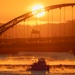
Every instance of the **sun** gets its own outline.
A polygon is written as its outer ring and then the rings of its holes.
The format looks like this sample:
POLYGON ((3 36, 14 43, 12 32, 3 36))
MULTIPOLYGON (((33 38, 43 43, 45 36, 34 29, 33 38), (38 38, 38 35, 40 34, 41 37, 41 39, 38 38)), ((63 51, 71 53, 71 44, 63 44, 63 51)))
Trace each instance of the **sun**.
POLYGON ((32 12, 36 17, 40 17, 44 16, 45 12, 44 10, 44 6, 42 5, 36 5, 32 8, 32 12))

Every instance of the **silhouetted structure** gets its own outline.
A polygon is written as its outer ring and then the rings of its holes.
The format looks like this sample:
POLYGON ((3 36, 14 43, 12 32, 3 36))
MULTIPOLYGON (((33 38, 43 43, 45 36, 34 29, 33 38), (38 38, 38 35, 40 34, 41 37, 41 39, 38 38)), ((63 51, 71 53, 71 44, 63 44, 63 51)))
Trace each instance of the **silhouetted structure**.
POLYGON ((33 71, 34 70, 42 71, 40 70, 45 71, 49 71, 50 67, 48 64, 47 66, 44 58, 40 58, 39 60, 38 58, 38 62, 31 65, 31 68, 27 70, 33 71))
MULTIPOLYGON (((20 52, 52 52, 50 51, 55 52, 64 52, 62 51, 68 52, 72 51, 75 55, 75 33, 74 35, 75 31, 74 26, 75 23, 73 19, 75 18, 73 18, 74 14, 73 16, 73 10, 75 9, 73 9, 75 5, 75 3, 67 3, 65 4, 61 4, 49 6, 44 8, 44 11, 48 11, 48 20, 47 18, 48 23, 46 25, 42 25, 41 27, 42 22, 42 18, 40 19, 39 24, 36 24, 38 25, 33 27, 33 28, 30 26, 29 25, 30 25, 29 22, 26 23, 26 20, 31 17, 35 15, 31 13, 33 12, 29 12, 20 16, 19 16, 4 24, 0 26, 0 51, 1 49, 0 54, 12 54, 20 52), (49 11, 54 9, 58 9, 59 7, 60 12, 59 10, 60 14, 59 15, 60 19, 59 24, 54 24, 53 17, 55 15, 53 11, 50 13, 52 16, 49 16, 49 11), (65 7, 69 7, 70 5, 72 8, 72 19, 71 17, 72 22, 68 21, 70 22, 66 22, 66 18, 65 18, 66 16, 65 7), (22 21, 24 21, 27 25, 24 25, 24 30, 20 29, 22 30, 19 29, 18 31, 17 27, 16 28, 16 30, 13 30, 13 26, 18 26, 16 25, 22 21), (64 10, 63 18, 64 16, 64 23, 60 23, 62 22, 62 15, 61 11, 62 12, 61 8, 64 8, 63 12, 64 10), (12 28, 12 31, 8 31, 7 30, 11 29, 9 28, 12 28), (51 17, 52 19, 50 20, 49 18, 51 17), (11 36, 7 34, 9 34, 10 32, 11 36), (17 35, 17 33, 19 34, 21 35, 17 35), (52 22, 50 25, 51 20, 52 22), (16 36, 14 39, 15 34, 16 36), (6 31, 7 31, 7 33, 5 33, 6 31), (24 35, 22 33, 23 31, 24 35), (68 25, 68 29, 67 27, 68 25), (21 37, 22 35, 22 39, 21 37)), ((35 19, 37 23, 38 23, 38 20, 39 19, 35 19)), ((37 11, 40 11, 41 10, 42 12, 41 8, 40 10, 37 11)), ((21 26, 22 28, 22 25, 21 26)))

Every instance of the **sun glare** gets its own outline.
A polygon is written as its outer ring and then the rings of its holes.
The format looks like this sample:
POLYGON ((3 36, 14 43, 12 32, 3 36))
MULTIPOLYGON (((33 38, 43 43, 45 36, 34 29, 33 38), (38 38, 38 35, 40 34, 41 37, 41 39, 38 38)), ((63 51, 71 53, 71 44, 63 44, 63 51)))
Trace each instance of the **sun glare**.
POLYGON ((45 6, 39 5, 35 5, 32 9, 32 13, 37 17, 41 17, 45 14, 44 7, 45 6), (40 11, 40 9, 41 9, 41 10, 40 11))

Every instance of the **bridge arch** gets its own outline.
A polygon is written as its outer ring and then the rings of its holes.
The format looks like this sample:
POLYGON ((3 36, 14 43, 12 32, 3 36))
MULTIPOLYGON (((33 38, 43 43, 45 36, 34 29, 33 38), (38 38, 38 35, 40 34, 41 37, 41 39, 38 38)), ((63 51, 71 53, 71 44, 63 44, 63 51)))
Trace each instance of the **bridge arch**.
MULTIPOLYGON (((0 35, 6 31, 14 26, 20 22, 29 18, 34 15, 31 13, 33 12, 29 12, 27 13, 15 18, 12 20, 4 24, 0 27, 0 35)), ((75 4, 75 3, 67 3, 65 4, 61 4, 49 6, 44 8, 46 10, 44 11, 49 11, 50 10, 64 7, 71 6, 73 7, 75 4)), ((38 9, 38 11, 39 11, 39 10, 38 9)))

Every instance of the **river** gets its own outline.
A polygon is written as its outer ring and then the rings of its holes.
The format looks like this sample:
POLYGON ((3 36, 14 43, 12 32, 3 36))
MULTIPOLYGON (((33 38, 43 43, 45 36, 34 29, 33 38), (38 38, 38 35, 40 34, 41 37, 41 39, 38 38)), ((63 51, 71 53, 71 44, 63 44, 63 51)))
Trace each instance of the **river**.
POLYGON ((59 53, 55 52, 57 53, 50 52, 52 53, 46 52, 37 52, 39 53, 33 52, 24 52, 26 53, 22 52, 14 55, 0 55, 0 75, 75 75, 75 67, 67 67, 62 66, 61 68, 59 67, 51 67, 49 71, 50 72, 42 71, 27 71, 27 67, 28 69, 32 63, 33 65, 33 63, 38 61, 38 58, 45 58, 46 60, 46 64, 51 65, 61 65, 59 64, 66 65, 74 65, 75 66, 75 57, 73 54, 62 52, 63 53, 59 53), (10 65, 11 66, 6 66, 6 65, 10 65), (21 66, 16 66, 17 65, 19 65, 21 66), (16 65, 15 66, 14 66, 11 65, 16 65), (23 66, 24 65, 26 66, 23 66))

